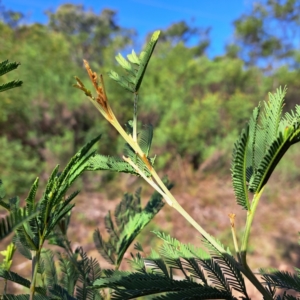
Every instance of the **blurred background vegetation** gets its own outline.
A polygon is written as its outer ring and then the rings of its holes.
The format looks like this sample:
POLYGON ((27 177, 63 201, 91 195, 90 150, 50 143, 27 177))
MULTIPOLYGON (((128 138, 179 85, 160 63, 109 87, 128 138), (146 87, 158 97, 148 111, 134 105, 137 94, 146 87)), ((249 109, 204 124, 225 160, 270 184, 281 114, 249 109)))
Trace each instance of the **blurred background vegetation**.
MULTIPOLYGON (((234 23, 234 43, 226 45, 226 54, 210 59, 208 53, 210 42, 209 29, 192 27, 185 20, 172 24, 164 30, 150 64, 141 90, 139 112, 141 123, 151 123, 155 128, 152 154, 158 155, 156 163, 159 169, 168 172, 179 163, 190 172, 213 172, 216 176, 229 174, 231 150, 238 133, 245 124, 252 110, 261 100, 265 100, 269 91, 273 91, 280 85, 288 85, 287 110, 298 102, 297 92, 300 88, 300 53, 299 49, 300 27, 300 0, 270 0, 253 6, 253 10, 241 16, 234 23), (199 41, 190 47, 190 39, 199 41)), ((83 69, 82 58, 87 59, 93 68, 105 75, 111 69, 117 68, 114 56, 119 52, 127 55, 135 45, 135 28, 121 28, 116 20, 117 13, 107 8, 98 15, 80 5, 63 4, 56 11, 47 13, 48 21, 46 25, 24 23, 22 13, 8 10, 2 7, 0 13, 0 59, 21 62, 21 66, 13 75, 25 82, 22 88, 3 93, 0 103, 0 173, 5 182, 8 195, 25 193, 36 176, 46 179, 55 163, 64 164, 80 146, 99 133, 103 133, 99 148, 102 154, 121 154, 122 146, 114 130, 107 125, 94 108, 73 86, 75 74, 88 83, 88 77, 83 69)), ((132 96, 122 90, 106 76, 106 86, 113 109, 123 124, 132 116, 132 96)), ((299 161, 300 155, 294 150, 292 159, 286 159, 280 171, 285 180, 296 181, 299 177, 295 161, 299 161)), ((100 190, 103 182, 114 182, 115 176, 104 173, 87 187, 93 191, 100 190)), ((9 79, 4 76, 3 81, 9 79)))

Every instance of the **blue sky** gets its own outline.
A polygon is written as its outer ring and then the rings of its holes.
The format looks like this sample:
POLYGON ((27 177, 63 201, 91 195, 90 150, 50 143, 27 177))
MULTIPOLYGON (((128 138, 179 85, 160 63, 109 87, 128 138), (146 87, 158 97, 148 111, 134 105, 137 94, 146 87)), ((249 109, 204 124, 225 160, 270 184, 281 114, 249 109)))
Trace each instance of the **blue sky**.
POLYGON ((146 34, 155 30, 167 28, 171 24, 177 21, 185 20, 192 25, 202 27, 211 27, 210 38, 211 36, 211 45, 207 54, 212 57, 223 53, 224 49, 224 45, 232 40, 233 32, 233 21, 237 18, 244 12, 249 11, 254 0, 232 0, 228 1, 224 0, 163 0, 99 0, 72 1, 54 0, 0 0, 0 2, 6 9, 10 9, 24 13, 26 17, 26 22, 31 23, 36 22, 45 23, 48 21, 43 11, 50 10, 55 11, 59 5, 65 3, 84 4, 85 8, 92 8, 95 13, 99 13, 103 8, 110 8, 116 10, 118 14, 117 20, 119 25, 123 27, 134 28, 138 31, 138 37, 142 42, 146 34))

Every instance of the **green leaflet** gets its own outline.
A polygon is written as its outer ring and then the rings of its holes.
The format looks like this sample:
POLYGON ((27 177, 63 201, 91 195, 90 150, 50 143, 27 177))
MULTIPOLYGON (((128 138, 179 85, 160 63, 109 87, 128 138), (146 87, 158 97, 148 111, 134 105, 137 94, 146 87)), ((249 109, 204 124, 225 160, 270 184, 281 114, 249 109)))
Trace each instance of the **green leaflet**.
MULTIPOLYGON (((109 156, 105 156, 100 154, 95 154, 89 158, 89 160, 87 163, 86 170, 90 171, 101 170, 107 170, 117 172, 128 173, 134 175, 139 176, 139 173, 129 164, 122 159, 118 157, 109 156)), ((153 167, 155 157, 152 158, 148 157, 150 150, 153 137, 153 127, 150 125, 146 125, 141 131, 138 135, 138 143, 140 147, 147 157, 153 167)), ((151 175, 147 167, 140 157, 136 154, 132 148, 127 144, 125 144, 124 151, 124 155, 132 160, 147 177, 150 177, 151 175)), ((131 122, 126 122, 126 129, 128 134, 132 134, 132 126, 131 122)))
POLYGON ((139 58, 133 50, 131 54, 127 55, 128 61, 120 54, 116 55, 116 59, 120 66, 127 72, 126 76, 121 76, 114 71, 109 71, 109 76, 124 88, 129 91, 133 93, 138 93, 140 87, 150 59, 156 45, 160 32, 161 31, 157 31, 153 33, 153 34, 144 51, 142 51, 139 58))
POLYGON ((39 228, 40 232, 45 232, 45 239, 51 232, 51 231, 66 214, 72 209, 71 200, 76 196, 78 192, 76 192, 64 200, 66 192, 78 176, 87 169, 90 158, 95 155, 95 151, 90 151, 93 145, 102 137, 99 135, 84 146, 73 156, 63 171, 59 174, 58 166, 54 169, 49 179, 43 196, 38 205, 40 212, 38 220, 39 228))
MULTIPOLYGON (((94 234, 94 241, 98 251, 106 261, 113 265, 118 266, 122 260, 125 253, 132 242, 143 229, 154 217, 160 210, 163 206, 162 196, 156 192, 152 196, 144 208, 141 207, 141 189, 137 189, 135 195, 127 194, 124 195, 122 200, 116 208, 114 214, 114 221, 110 212, 105 216, 105 225, 106 229, 109 234, 109 238, 106 242, 102 237, 100 230, 96 230, 94 234)), ((172 187, 170 183, 166 182, 168 188, 172 187)))
MULTIPOLYGON (((4 270, 0 268, 0 278, 3 278, 11 281, 21 285, 28 288, 30 287, 30 281, 26 279, 14 272, 4 270)), ((36 291, 41 294, 45 295, 46 294, 46 290, 45 289, 40 287, 36 287, 36 291)), ((11 299, 13 299, 12 297, 11 299)))
POLYGON ((54 253, 49 249, 42 251, 41 262, 41 263, 44 267, 44 271, 43 269, 41 273, 43 275, 45 279, 44 286, 45 290, 48 286, 53 286, 56 284, 58 284, 58 276, 54 261, 54 253))
POLYGON ((153 126, 151 125, 146 125, 139 134, 138 137, 138 143, 141 149, 146 155, 148 157, 150 150, 153 137, 153 126))
POLYGON ((135 257, 133 254, 130 263, 137 271, 132 273, 120 271, 115 271, 109 270, 105 271, 105 277, 97 280, 93 283, 95 288, 112 288, 114 291, 112 295, 112 299, 130 299, 142 296, 153 295, 151 299, 193 299, 208 299, 212 298, 223 299, 235 299, 232 293, 233 288, 244 295, 243 299, 249 299, 247 294, 242 276, 233 263, 225 261, 223 257, 211 257, 206 252, 191 245, 182 244, 177 240, 163 233, 155 232, 156 235, 164 241, 158 253, 152 250, 151 256, 143 259, 139 252, 135 257), (181 280, 177 280, 173 278, 173 272, 174 268, 185 277, 181 280))
POLYGON ((232 166, 231 170, 233 186, 235 194, 237 201, 237 203, 247 210, 249 209, 249 204, 248 193, 246 184, 247 180, 246 181, 247 173, 247 164, 246 166, 247 158, 247 148, 249 136, 249 126, 243 130, 238 141, 235 144, 233 155, 232 166))
MULTIPOLYGON (((8 294, 4 295, 3 300, 29 300, 31 296, 23 294, 19 295, 15 295, 8 294)), ((38 295, 38 294, 34 296, 34 299, 37 300, 50 300, 51 298, 45 295, 38 295)))
POLYGON ((108 170, 117 172, 128 173, 135 175, 139 175, 138 174, 133 167, 132 167, 126 162, 122 159, 117 157, 104 156, 104 155, 97 154, 90 158, 87 168, 88 171, 103 170, 108 170))
POLYGON ((3 270, 9 271, 11 267, 13 260, 13 258, 16 248, 13 242, 11 242, 11 243, 7 245, 6 250, 4 250, 0 251, 0 255, 4 257, 3 258, 2 263, 0 263, 0 268, 5 269, 3 270))
POLYGON ((39 182, 39 178, 36 178, 36 179, 33 184, 30 190, 26 199, 25 198, 26 205, 26 209, 29 211, 27 212, 32 212, 35 208, 35 200, 38 187, 39 182))
POLYGON ((248 191, 255 193, 259 193, 262 188, 267 182, 284 154, 289 148, 293 144, 298 142, 300 137, 300 109, 296 105, 296 112, 286 113, 282 118, 282 108, 284 104, 284 97, 286 92, 286 88, 282 89, 278 88, 275 94, 269 94, 269 101, 263 103, 262 110, 260 105, 255 109, 247 127, 242 133, 235 145, 231 169, 233 185, 238 204, 247 210, 249 209, 248 191))
POLYGON ((266 283, 273 287, 286 290, 290 289, 295 291, 300 292, 300 282, 299 269, 296 269, 297 273, 293 274, 289 272, 276 270, 275 269, 271 270, 265 270, 261 269, 260 272, 265 282, 266 283))
POLYGON ((31 214, 27 214, 26 210, 21 208, 9 214, 9 215, 5 217, 0 219, 0 240, 4 239, 6 237, 15 230, 34 217, 38 214, 36 211, 32 211, 31 214))
POLYGON ((295 117, 291 118, 286 117, 282 119, 282 107, 284 103, 284 97, 286 92, 286 88, 284 89, 279 88, 274 95, 269 94, 269 101, 264 104, 264 109, 258 121, 257 120, 258 127, 256 135, 255 145, 251 145, 251 147, 255 147, 256 151, 255 153, 252 152, 256 166, 252 166, 254 171, 249 181, 249 191, 258 193, 267 182, 279 162, 284 154, 293 143, 297 142, 298 138, 297 130, 300 128, 295 120, 300 117, 292 112, 290 113, 295 117))
MULTIPOLYGON (((9 63, 8 60, 6 60, 0 63, 0 76, 1 76, 11 71, 16 69, 20 64, 15 62, 9 63)), ((16 87, 20 87, 21 86, 23 82, 19 80, 15 80, 4 84, 0 85, 0 92, 2 92, 16 87)))
POLYGON ((200 259, 208 259, 211 257, 210 256, 207 252, 200 248, 196 248, 196 247, 190 244, 184 244, 178 241, 177 239, 173 238, 169 235, 167 235, 163 232, 153 231, 154 234, 158 237, 163 240, 165 244, 171 245, 176 250, 178 257, 183 257, 187 258, 192 257, 196 257, 200 259))

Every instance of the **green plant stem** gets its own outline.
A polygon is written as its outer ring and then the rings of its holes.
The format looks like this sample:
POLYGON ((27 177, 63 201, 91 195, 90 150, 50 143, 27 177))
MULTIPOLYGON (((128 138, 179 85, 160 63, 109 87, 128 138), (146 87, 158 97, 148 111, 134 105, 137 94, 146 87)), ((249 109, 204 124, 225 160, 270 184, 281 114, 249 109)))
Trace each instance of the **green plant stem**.
POLYGON ((137 142, 137 108, 138 94, 136 93, 134 93, 134 104, 133 121, 133 138, 134 142, 137 142))
POLYGON ((7 292, 7 284, 8 280, 6 279, 4 279, 4 283, 3 296, 5 296, 7 292))
POLYGON ((265 289, 261 283, 253 273, 247 264, 244 266, 243 266, 241 270, 242 272, 248 279, 257 289, 263 296, 263 299, 266 300, 273 300, 273 298, 271 294, 265 289))
POLYGON ((273 299, 271 295, 262 285, 257 278, 253 273, 249 267, 247 261, 247 253, 251 227, 254 218, 255 212, 257 207, 261 196, 263 192, 264 187, 263 187, 258 194, 255 194, 249 211, 248 210, 246 224, 243 236, 242 244, 241 249, 241 260, 242 268, 241 270, 243 273, 252 283, 260 292, 263 295, 264 299, 273 299))
MULTIPOLYGON (((155 179, 160 189, 156 189, 157 185, 150 185, 154 188, 165 198, 166 195, 169 203, 174 208, 195 228, 198 232, 222 254, 228 255, 226 251, 220 244, 216 242, 214 238, 201 227, 184 209, 178 202, 175 198, 167 188, 158 175, 153 168, 149 170, 155 179)), ((269 293, 262 285, 253 273, 247 264, 242 264, 241 271, 257 289, 263 296, 267 300, 272 300, 273 298, 269 293)), ((130 160, 130 164, 141 174, 144 173, 130 160)), ((253 216, 251 221, 248 225, 250 226, 248 232, 248 239, 253 216)), ((141 176, 148 182, 146 176, 141 176)), ((257 204, 253 206, 256 209, 257 204)), ((240 255, 238 255, 240 261, 241 260, 240 255)), ((128 163, 128 159, 125 159, 128 163)))
POLYGON ((232 213, 231 213, 227 216, 229 216, 230 220, 232 236, 233 240, 236 253, 237 254, 238 262, 241 263, 240 251, 239 248, 238 244, 236 231, 235 226, 235 217, 236 215, 232 213))
POLYGON ((32 266, 33 270, 32 273, 32 277, 30 287, 30 300, 32 300, 34 299, 35 289, 36 280, 37 276, 38 268, 40 260, 41 249, 39 249, 35 254, 33 258, 32 259, 32 266))
POLYGON ((123 160, 125 161, 132 166, 143 179, 158 192, 163 196, 168 203, 172 203, 171 200, 169 200, 168 196, 163 192, 157 184, 153 181, 151 177, 147 177, 130 158, 123 156, 123 160))
POLYGON ((206 239, 216 248, 222 253, 226 253, 226 250, 220 245, 193 219, 183 208, 177 201, 175 198, 165 185, 156 172, 153 168, 149 170, 151 174, 154 178, 156 180, 157 184, 153 183, 149 183, 149 180, 138 167, 138 166, 133 163, 129 158, 124 157, 125 162, 126 161, 137 170, 138 173, 156 190, 164 197, 168 204, 174 208, 198 231, 203 235, 205 239, 206 239))
POLYGON ((241 252, 242 264, 245 265, 247 264, 246 261, 247 252, 250 234, 252 224, 256 210, 257 207, 261 196, 263 192, 264 188, 262 188, 259 193, 255 194, 250 208, 247 214, 247 218, 244 232, 242 241, 241 252))

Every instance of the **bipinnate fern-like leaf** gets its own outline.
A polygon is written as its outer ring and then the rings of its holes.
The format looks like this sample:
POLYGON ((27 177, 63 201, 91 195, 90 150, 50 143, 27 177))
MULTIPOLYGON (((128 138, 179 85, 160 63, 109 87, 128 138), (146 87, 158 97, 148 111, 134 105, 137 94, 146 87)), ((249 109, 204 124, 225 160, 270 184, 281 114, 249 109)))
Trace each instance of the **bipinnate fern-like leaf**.
POLYGON ((0 92, 6 91, 10 89, 17 88, 15 87, 19 87, 21 86, 23 82, 19 80, 14 80, 7 83, 3 83, 5 84, 0 85, 0 92))
POLYGON ((247 156, 247 148, 249 133, 249 126, 243 130, 238 140, 235 144, 233 155, 232 166, 231 170, 233 186, 238 205, 241 205, 244 209, 248 210, 249 208, 248 190, 246 185, 247 171, 247 164, 246 166, 247 159, 246 154, 247 156))
POLYGON ((95 288, 112 288, 114 291, 112 295, 112 299, 131 299, 147 295, 153 295, 151 299, 238 299, 233 295, 232 290, 236 290, 240 294, 243 299, 249 299, 246 290, 243 278, 234 260, 224 254, 220 254, 217 249, 210 249, 211 256, 201 248, 197 248, 189 244, 184 244, 166 234, 159 232, 154 233, 163 240, 163 244, 159 250, 159 253, 153 251, 149 257, 143 259, 139 253, 130 260, 130 264, 138 271, 133 273, 116 271, 110 271, 104 272, 105 277, 97 280, 93 283, 95 288), (178 276, 178 272, 183 276, 183 280, 174 280, 175 271, 178 276))
POLYGON ((131 255, 131 259, 127 259, 128 263, 130 264, 131 268, 138 272, 143 273, 147 273, 146 268, 143 257, 142 257, 140 253, 138 252, 135 256, 132 252, 131 255))
MULTIPOLYGON (((243 294, 243 299, 249 299, 246 288, 243 276, 236 261, 227 247, 227 252, 221 252, 210 242, 206 239, 202 239, 207 248, 213 260, 213 265, 207 260, 203 262, 206 270, 212 268, 212 275, 224 288, 227 286, 243 294), (222 275, 218 272, 214 271, 218 271, 215 267, 214 263, 217 263, 217 267, 221 271, 222 275)), ((224 250, 225 248, 220 241, 214 238, 215 242, 219 244, 224 250)))
POLYGON ((99 230, 98 229, 94 231, 93 237, 94 243, 96 248, 101 255, 106 261, 112 265, 115 265, 116 261, 116 253, 117 249, 116 249, 115 245, 117 241, 113 243, 110 241, 104 241, 102 236, 99 230))
POLYGON ((300 141, 300 109, 297 105, 295 110, 282 116, 282 108, 284 104, 284 97, 286 93, 286 89, 278 88, 275 94, 269 94, 269 100, 258 106, 254 111, 249 123, 242 133, 234 148, 231 172, 233 185, 237 201, 243 208, 249 210, 250 205, 248 197, 248 191, 255 193, 259 193, 270 177, 281 159, 290 146, 300 141))
POLYGON ((44 271, 43 269, 42 275, 44 279, 45 289, 55 287, 53 286, 58 285, 58 276, 55 264, 53 252, 49 249, 45 250, 42 251, 42 255, 41 260, 42 260, 42 264, 44 267, 44 271))
POLYGON ((77 191, 68 197, 64 197, 68 189, 79 175, 86 170, 90 160, 95 155, 95 151, 90 151, 93 145, 99 140, 101 136, 98 136, 83 147, 73 156, 63 171, 59 174, 58 166, 54 169, 47 183, 45 191, 41 200, 38 205, 41 212, 39 216, 38 221, 40 231, 45 233, 45 239, 49 236, 53 228, 58 224, 61 219, 69 213, 73 206, 73 204, 69 204, 78 193, 77 191))
MULTIPOLYGON (((222 291, 215 287, 207 285, 203 285, 191 280, 174 280, 171 275, 165 276, 163 272, 133 273, 117 271, 113 271, 109 272, 106 272, 106 277, 97 280, 93 283, 95 288, 110 288, 114 290, 111 299, 121 300, 122 299, 134 299, 143 296, 152 295, 151 299, 184 299, 184 295, 189 299, 210 299, 211 296, 214 299, 236 299, 230 292, 222 291)), ((156 268, 159 264, 155 264, 156 268)))
POLYGON ((77 268, 79 275, 78 279, 78 283, 76 286, 76 299, 86 299, 88 300, 99 299, 100 295, 98 291, 94 289, 91 289, 92 285, 94 281, 100 278, 101 273, 101 269, 97 260, 88 257, 86 253, 84 252, 82 248, 77 248, 76 252, 79 254, 79 259, 76 263, 77 268))
POLYGON ((274 140, 265 153, 263 158, 258 166, 254 176, 250 182, 249 187, 249 191, 259 191, 266 183, 279 162, 285 153, 289 148, 291 144, 289 140, 284 140, 283 136, 280 132, 279 137, 274 140))
MULTIPOLYGON (((111 299, 119 300, 124 299, 134 299, 143 296, 152 295, 158 295, 169 293, 176 297, 176 294, 184 291, 186 292, 191 291, 193 296, 201 295, 201 288, 202 286, 195 282, 186 280, 175 280, 170 277, 163 276, 163 274, 153 273, 132 273, 121 271, 113 271, 109 272, 106 272, 106 277, 97 280, 93 283, 95 288, 112 288, 114 291, 111 299), (196 290, 196 292, 192 293, 196 290)), ((213 291, 220 296, 225 294, 212 287, 204 288, 203 286, 203 292, 213 291)), ((225 298, 220 297, 219 299, 234 299, 229 295, 225 298)), ((154 296, 153 296, 152 299, 160 299, 154 296)), ((195 297, 190 299, 196 299, 195 297)))
POLYGON ((294 274, 291 273, 286 271, 272 270, 265 270, 261 269, 260 272, 264 281, 264 283, 274 287, 280 289, 286 290, 287 294, 289 291, 287 290, 295 291, 299 293, 300 293, 300 274, 299 269, 296 269, 297 272, 294 274))
POLYGON ((201 286, 191 289, 185 289, 181 291, 179 291, 175 293, 169 293, 166 295, 161 296, 154 298, 157 300, 180 300, 185 299, 194 300, 221 299, 236 299, 230 293, 226 294, 222 291, 220 291, 213 287, 209 286, 201 286))
POLYGON ((72 300, 79 300, 74 297, 73 297, 69 294, 67 290, 66 290, 62 287, 60 285, 54 284, 52 288, 49 288, 49 292, 51 293, 51 299, 55 299, 72 300))
POLYGON ((0 181, 0 206, 4 207, 10 214, 0 219, 0 240, 5 238, 11 233, 28 221, 29 221, 38 214, 37 209, 19 208, 19 201, 18 197, 11 198, 7 201, 4 200, 5 194, 5 190, 1 179, 0 181))
POLYGON ((36 178, 36 179, 31 187, 31 188, 26 199, 25 198, 26 208, 29 213, 30 212, 34 211, 35 207, 35 202, 37 190, 38 190, 39 178, 36 178))
POLYGON ((135 169, 122 159, 118 157, 104 156, 105 155, 95 154, 89 161, 89 165, 87 166, 87 170, 90 171, 103 170, 107 170, 117 172, 128 173, 134 175, 139 175, 135 169))
POLYGON ((278 136, 278 131, 281 120, 282 108, 283 108, 285 93, 286 95, 286 88, 283 89, 280 87, 275 94, 269 93, 269 100, 266 102, 264 102, 264 108, 261 115, 261 130, 260 134, 264 137, 264 150, 266 150, 278 136))
POLYGON ((258 121, 258 129, 256 133, 256 138, 255 145, 251 145, 251 147, 255 147, 256 150, 254 159, 256 164, 253 168, 254 170, 253 174, 249 181, 249 191, 258 193, 267 182, 282 157, 291 145, 299 141, 299 121, 300 115, 295 114, 292 112, 295 118, 286 118, 281 116, 284 103, 284 97, 286 92, 286 88, 283 89, 279 88, 274 95, 269 94, 269 101, 264 103, 264 108, 258 121))
POLYGON ((88 257, 81 247, 79 247, 73 252, 63 253, 65 254, 58 253, 57 255, 59 259, 59 268, 55 263, 53 253, 48 250, 43 254, 44 269, 42 276, 46 284, 45 288, 52 297, 61 297, 57 299, 75 299, 80 300, 91 299, 102 299, 99 291, 90 288, 95 280, 100 278, 102 271, 97 260, 92 258, 88 257), (61 273, 60 277, 58 271, 62 272, 61 273))
MULTIPOLYGON (((205 244, 210 251, 210 255, 201 249, 197 249, 191 245, 186 245, 161 233, 155 232, 158 237, 162 238, 165 242, 162 248, 163 252, 160 253, 170 265, 170 256, 176 263, 176 259, 181 258, 185 260, 184 264, 179 265, 180 267, 184 265, 184 267, 198 278, 207 284, 207 280, 204 276, 203 272, 199 270, 195 264, 195 259, 204 269, 208 275, 208 279, 217 287, 222 290, 229 292, 232 288, 241 293, 247 298, 248 297, 243 277, 234 259, 231 255, 229 249, 228 249, 226 253, 222 253, 210 243, 206 240, 204 240, 205 244), (166 243, 170 247, 165 247, 166 243), (173 252, 169 250, 171 248, 173 252)), ((218 243, 224 248, 224 247, 218 240, 214 240, 218 243)))
POLYGON ((5 217, 1 218, 0 221, 0 240, 3 239, 13 232, 25 223, 33 218, 39 213, 35 212, 32 212, 29 216, 27 213, 25 209, 19 208, 21 209, 16 210, 5 217))
MULTIPOLYGON (((0 278, 6 279, 7 280, 18 284, 23 286, 24 287, 29 288, 30 286, 30 281, 14 272, 5 270, 0 268, 0 278)), ((38 293, 42 295, 46 295, 46 290, 42 287, 36 287, 37 294, 38 293)))
MULTIPOLYGON (((134 175, 139 176, 139 174, 130 164, 126 162, 122 159, 118 157, 107 156, 99 154, 97 154, 90 158, 86 169, 90 171, 103 170, 107 170, 116 172, 127 173, 134 175)), ((145 154, 148 160, 152 166, 154 165, 155 157, 149 157, 149 154, 153 137, 153 127, 150 125, 146 125, 141 131, 138 136, 138 143, 140 147, 145 154)), ((124 155, 132 160, 147 177, 150 177, 151 175, 147 167, 144 162, 135 152, 128 144, 125 144, 124 151, 124 155)), ((128 134, 132 134, 132 124, 129 122, 127 122, 126 127, 128 134)))
POLYGON ((141 149, 146 155, 148 157, 150 150, 153 137, 153 126, 151 125, 147 125, 146 127, 145 125, 141 132, 138 136, 138 143, 141 149))
MULTIPOLYGON (((130 245, 139 234, 149 222, 150 222, 163 206, 164 204, 162 200, 162 196, 159 193, 155 192, 152 196, 150 200, 147 204, 145 208, 139 212, 135 213, 134 215, 130 216, 128 221, 123 228, 122 232, 120 232, 120 237, 117 246, 117 264, 119 265, 126 251, 130 245)), ((166 181, 166 185, 169 189, 170 186, 166 181)))
MULTIPOLYGON (((15 295, 7 294, 3 296, 3 300, 28 300, 30 299, 30 295, 20 294, 22 295, 15 295)), ((34 298, 36 300, 50 300, 53 299, 45 295, 35 295, 34 298)), ((60 298, 63 299, 65 298, 60 298)))
POLYGON ((121 76, 114 71, 110 71, 109 76, 124 88, 129 91, 133 93, 138 93, 140 87, 147 67, 152 54, 158 39, 160 31, 155 31, 152 36, 145 49, 138 57, 132 49, 132 53, 127 56, 128 60, 127 60, 120 54, 117 55, 116 58, 117 61, 120 65, 126 72, 126 76, 121 76))
MULTIPOLYGON (((69 294, 73 294, 75 287, 77 281, 79 276, 79 272, 76 267, 76 260, 73 259, 69 259, 67 255, 65 254, 57 253, 57 254, 59 261, 59 265, 60 271, 62 275, 59 281, 60 286, 62 286, 69 294)), ((73 257, 73 253, 70 253, 70 256, 73 257)))
POLYGON ((151 254, 149 257, 144 259, 144 261, 145 267, 150 269, 151 271, 151 273, 153 273, 165 276, 167 278, 172 278, 172 270, 170 267, 170 275, 169 272, 168 267, 166 263, 154 249, 152 249, 151 254))
MULTIPOLYGON (((0 76, 1 76, 11 71, 16 69, 20 64, 21 63, 12 62, 8 62, 10 61, 6 60, 0 63, 0 76)), ((4 84, 0 85, 0 92, 2 92, 16 87, 20 87, 21 86, 23 82, 19 80, 15 80, 4 84)))
MULTIPOLYGON (((91 288, 94 281, 100 278, 102 271, 97 260, 90 258, 80 247, 75 250, 75 252, 62 253, 57 253, 59 260, 59 267, 55 262, 55 257, 53 252, 49 250, 43 251, 42 258, 39 269, 39 272, 42 279, 43 286, 39 287, 36 287, 36 291, 41 294, 50 296, 49 299, 67 299, 71 300, 75 299, 79 300, 92 299, 102 299, 102 298, 98 290, 91 288)), ((12 278, 16 277, 13 281, 21 284, 29 288, 30 282, 23 278, 20 279, 17 274, 10 272, 12 278)), ((2 277, 5 278, 9 276, 7 275, 2 277)))
MULTIPOLYGON (((114 214, 114 220, 110 211, 105 218, 105 224, 109 237, 107 241, 104 240, 99 230, 94 231, 94 242, 98 251, 106 261, 113 265, 118 266, 122 260, 126 251, 132 242, 143 229, 154 217, 159 211, 163 207, 164 203, 160 194, 156 192, 152 195, 150 199, 144 208, 141 207, 141 191, 139 188, 135 194, 133 195, 126 193, 121 201, 116 208, 114 214)), ((169 189, 173 186, 167 181, 164 182, 169 189)))
MULTIPOLYGON (((99 140, 100 135, 86 145, 76 153, 61 173, 59 171, 58 166, 54 169, 48 180, 44 193, 41 199, 36 202, 36 197, 38 185, 38 179, 34 182, 26 199, 26 210, 20 207, 20 200, 17 198, 11 198, 7 203, 2 199, 3 193, 1 193, 1 204, 10 211, 10 215, 0 223, 0 231, 2 238, 14 229, 15 233, 13 240, 17 249, 28 259, 33 259, 33 265, 37 265, 38 270, 45 278, 45 288, 37 287, 35 289, 37 293, 46 289, 53 289, 54 286, 59 286, 63 289, 65 288, 59 284, 56 274, 56 269, 53 262, 53 256, 51 252, 43 252, 42 259, 38 264, 35 256, 30 256, 33 254, 41 253, 41 247, 46 239, 52 238, 57 226, 66 225, 63 220, 68 217, 73 206, 71 202, 78 193, 77 191, 67 196, 66 194, 69 188, 77 177, 86 169, 90 159, 95 153, 95 151, 90 151, 93 145, 99 140)), ((12 272, 6 273, 1 269, 0 277, 23 285, 29 287, 31 282, 12 272)), ((70 251, 66 246, 68 242, 64 241, 60 236, 61 246, 70 251)), ((81 287, 84 295, 88 295, 89 291, 85 292, 86 287, 81 287)), ((74 286, 75 282, 70 283, 66 283, 67 288, 74 286)), ((85 270, 82 274, 91 274, 85 270)), ((79 299, 90 299, 84 296, 79 299)), ((95 271, 91 265, 89 270, 95 271)), ((65 234, 65 230, 62 230, 62 234, 65 234)))
POLYGON ((19 253, 23 255, 23 256, 29 260, 32 260, 32 254, 30 245, 26 244, 28 243, 22 239, 20 235, 15 235, 12 240, 16 247, 19 253))

